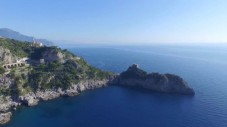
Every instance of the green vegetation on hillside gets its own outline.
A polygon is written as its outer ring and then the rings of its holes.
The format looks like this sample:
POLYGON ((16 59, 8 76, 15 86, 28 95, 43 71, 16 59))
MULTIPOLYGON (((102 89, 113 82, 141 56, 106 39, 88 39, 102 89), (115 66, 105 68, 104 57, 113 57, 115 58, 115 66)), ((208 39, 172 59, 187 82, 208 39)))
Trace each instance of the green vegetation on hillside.
POLYGON ((0 65, 0 75, 4 74, 5 73, 5 69, 0 65))
POLYGON ((99 80, 107 78, 109 78, 112 74, 108 72, 105 72, 90 66, 82 59, 77 61, 69 60, 62 64, 56 61, 46 64, 42 64, 38 66, 33 68, 33 69, 29 74, 28 82, 27 85, 32 85, 31 87, 35 89, 33 90, 40 89, 61 88, 65 89, 69 88, 72 84, 76 84, 77 83, 81 80, 85 80, 92 79, 99 80))
MULTIPOLYGON (((40 59, 44 59, 42 55, 47 53, 46 57, 47 56, 51 58, 52 54, 56 57, 59 53, 65 57, 61 58, 64 62, 60 60, 55 60, 37 64, 30 64, 30 66, 12 68, 8 76, 12 78, 14 82, 10 87, 10 89, 5 89, 1 88, 0 93, 4 94, 8 94, 12 95, 17 96, 21 94, 25 94, 28 92, 35 91, 38 89, 43 89, 61 88, 65 89, 69 88, 72 84, 76 84, 82 80, 91 80, 89 79, 98 80, 107 79, 111 76, 113 76, 113 74, 109 72, 106 72, 91 66, 82 58, 78 59, 75 55, 70 52, 66 50, 63 50, 55 46, 49 47, 44 46, 42 47, 35 47, 31 46, 31 43, 27 42, 22 42, 14 40, 8 39, 0 39, 0 45, 4 48, 9 49, 12 54, 18 57, 27 57, 31 60, 39 62, 40 59)), ((3 74, 5 70, 0 66, 0 74, 3 74)))
POLYGON ((1 37, 0 42, 0 46, 2 46, 4 48, 9 49, 12 54, 17 56, 20 57, 28 57, 28 56, 32 49, 30 45, 32 44, 28 42, 21 42, 16 40, 10 39, 2 39, 1 37))

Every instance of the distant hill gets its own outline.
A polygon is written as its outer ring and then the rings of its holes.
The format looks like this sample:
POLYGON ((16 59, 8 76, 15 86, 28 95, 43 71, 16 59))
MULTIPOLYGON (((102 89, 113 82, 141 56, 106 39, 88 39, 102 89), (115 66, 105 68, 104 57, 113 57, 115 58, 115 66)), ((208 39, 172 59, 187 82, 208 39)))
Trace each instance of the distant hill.
MULTIPOLYGON (((0 37, 9 38, 9 39, 13 39, 21 41, 24 41, 33 42, 33 38, 35 37, 24 35, 16 31, 6 28, 0 28, 0 37)), ((40 39, 34 38, 37 40, 35 41, 41 42, 45 45, 49 46, 54 45, 54 43, 48 40, 44 39, 40 39)))

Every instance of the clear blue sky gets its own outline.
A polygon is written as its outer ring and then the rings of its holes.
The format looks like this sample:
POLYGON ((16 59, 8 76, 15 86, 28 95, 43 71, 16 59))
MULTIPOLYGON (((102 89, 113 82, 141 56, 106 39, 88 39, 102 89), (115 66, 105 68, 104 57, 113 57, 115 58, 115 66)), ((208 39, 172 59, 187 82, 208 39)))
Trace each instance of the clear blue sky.
POLYGON ((189 42, 227 42, 227 0, 1 0, 0 3, 0 27, 10 28, 25 34, 53 40, 66 40, 71 42, 92 43, 135 43, 180 42, 184 43, 189 42))

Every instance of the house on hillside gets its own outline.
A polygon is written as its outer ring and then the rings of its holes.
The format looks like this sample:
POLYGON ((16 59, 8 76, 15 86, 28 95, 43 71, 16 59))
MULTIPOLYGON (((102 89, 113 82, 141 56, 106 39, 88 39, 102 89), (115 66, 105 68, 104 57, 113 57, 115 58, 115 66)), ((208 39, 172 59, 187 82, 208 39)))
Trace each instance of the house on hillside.
POLYGON ((43 43, 39 42, 37 42, 33 37, 33 41, 31 45, 31 46, 36 47, 40 47, 44 46, 43 43))

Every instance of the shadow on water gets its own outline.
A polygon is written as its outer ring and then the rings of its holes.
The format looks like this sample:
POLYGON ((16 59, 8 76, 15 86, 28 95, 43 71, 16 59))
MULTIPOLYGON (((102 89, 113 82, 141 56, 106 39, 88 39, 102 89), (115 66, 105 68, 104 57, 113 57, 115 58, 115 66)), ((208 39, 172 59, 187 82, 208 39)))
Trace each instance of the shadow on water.
POLYGON ((177 100, 177 98, 181 99, 179 98, 186 99, 194 99, 196 95, 189 95, 185 94, 173 93, 160 92, 156 91, 143 88, 139 87, 137 87, 123 86, 115 85, 113 86, 113 85, 109 87, 116 87, 124 89, 127 89, 132 91, 141 93, 151 96, 156 97, 160 97, 164 99, 167 97, 165 96, 176 98, 177 100))

